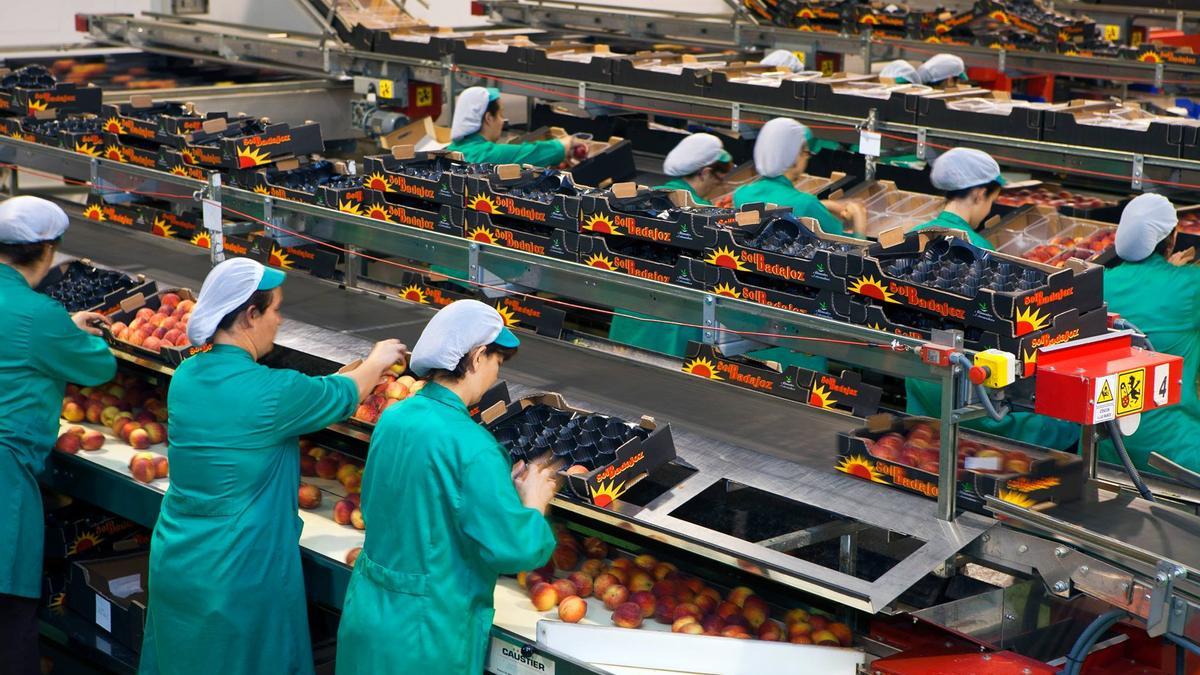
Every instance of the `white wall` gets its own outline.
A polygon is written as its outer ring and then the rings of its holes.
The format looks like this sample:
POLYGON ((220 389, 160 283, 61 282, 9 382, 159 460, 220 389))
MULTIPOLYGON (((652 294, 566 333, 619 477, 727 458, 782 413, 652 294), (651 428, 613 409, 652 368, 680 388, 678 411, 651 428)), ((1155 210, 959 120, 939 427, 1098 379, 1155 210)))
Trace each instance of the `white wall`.
POLYGON ((15 0, 0 0, 0 46, 7 48, 27 46, 54 46, 83 41, 83 35, 74 31, 74 17, 76 13, 134 13, 150 10, 152 0, 36 0, 28 5, 15 0))

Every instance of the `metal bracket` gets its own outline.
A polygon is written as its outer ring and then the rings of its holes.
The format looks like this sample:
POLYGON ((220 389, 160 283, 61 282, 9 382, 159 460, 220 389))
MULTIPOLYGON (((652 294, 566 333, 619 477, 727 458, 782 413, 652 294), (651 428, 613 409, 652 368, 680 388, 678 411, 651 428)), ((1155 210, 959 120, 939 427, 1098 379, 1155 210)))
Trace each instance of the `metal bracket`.
MULTIPOLYGON (((92 191, 99 194, 98 173, 99 165, 98 158, 92 157, 89 162, 89 181, 92 191)), ((14 174, 16 173, 17 169, 13 169, 14 174)))
POLYGON ((1131 184, 1131 188, 1135 190, 1141 190, 1143 186, 1144 164, 1144 155, 1138 153, 1134 153, 1133 158, 1131 184))
POLYGON ((740 129, 740 124, 741 104, 735 101, 731 106, 731 130, 737 133, 740 129))
POLYGON ((359 271, 361 263, 361 259, 357 254, 360 249, 352 245, 346 245, 346 249, 345 284, 347 288, 357 288, 359 271))
POLYGON ((1155 64, 1154 81, 1154 85, 1155 89, 1163 89, 1164 79, 1165 64, 1161 62, 1155 64))
POLYGON ((716 343, 717 331, 713 330, 716 326, 716 303, 715 296, 709 294, 704 295, 703 310, 703 323, 704 327, 702 340, 707 344, 712 345, 716 343))
POLYGON ((1002 48, 998 50, 997 63, 997 68, 1002 74, 1006 68, 1007 53, 1006 49, 1002 48))
POLYGON ((916 151, 917 158, 924 160, 926 158, 927 146, 927 129, 923 128, 918 128, 916 138, 917 142, 916 151))
POLYGON ((471 280, 477 283, 483 283, 483 269, 480 263, 480 245, 477 243, 472 243, 468 248, 468 275, 471 280))
MULTIPOLYGON (((864 171, 866 181, 874 180, 876 172, 876 166, 877 158, 873 156, 864 154, 864 160, 865 166, 864 171)), ((877 128, 877 112, 875 108, 871 108, 863 127, 866 131, 875 132, 877 128)))
POLYGON ((202 209, 203 225, 209 234, 210 242, 210 261, 214 266, 224 260, 222 210, 220 189, 221 185, 221 176, 220 172, 212 171, 208 177, 208 185, 194 193, 194 198, 202 202, 202 209))
POLYGON ((1169 561, 1160 561, 1156 567, 1155 581, 1151 591, 1150 605, 1146 631, 1153 638, 1168 632, 1177 633, 1177 630, 1172 630, 1172 621, 1177 622, 1178 627, 1182 629, 1182 620, 1186 612, 1183 604, 1176 605, 1175 600, 1184 601, 1174 597, 1174 581, 1186 577, 1186 569, 1169 561), (1179 619, 1173 619, 1178 613, 1179 619))
POLYGON ((1183 11, 1177 11, 1175 17, 1175 30, 1180 31, 1184 30, 1185 15, 1183 11))
POLYGON ((587 104, 587 82, 581 81, 578 85, 578 99, 577 104, 579 109, 585 109, 587 104))

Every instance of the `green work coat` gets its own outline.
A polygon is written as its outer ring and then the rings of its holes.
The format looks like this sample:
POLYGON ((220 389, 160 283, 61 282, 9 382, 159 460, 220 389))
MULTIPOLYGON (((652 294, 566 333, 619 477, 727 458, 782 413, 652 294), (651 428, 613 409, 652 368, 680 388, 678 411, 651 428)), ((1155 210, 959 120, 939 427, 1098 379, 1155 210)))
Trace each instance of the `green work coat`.
POLYGON ((751 203, 771 203, 784 207, 791 207, 796 217, 808 217, 816 219, 823 231, 830 234, 852 236, 846 232, 842 221, 833 215, 814 195, 797 190, 788 178, 784 176, 761 177, 752 182, 738 188, 733 195, 734 207, 740 209, 743 205, 751 203))
POLYGON ((694 187, 683 178, 676 177, 659 186, 656 186, 652 189, 679 190, 687 190, 691 195, 693 200, 697 205, 704 206, 712 206, 711 202, 701 197, 696 191, 694 187))
POLYGON ((980 248, 987 250, 994 250, 993 244, 971 228, 969 224, 961 217, 949 211, 942 211, 937 217, 923 224, 914 227, 911 231, 917 231, 929 228, 941 228, 956 229, 966 233, 970 242, 980 248))
POLYGON ((250 675, 269 673, 308 675, 314 672, 298 541, 302 525, 298 513, 299 456, 297 436, 317 431, 352 414, 359 400, 356 384, 346 376, 313 377, 291 370, 270 368, 255 362, 249 353, 236 346, 217 344, 210 351, 188 358, 176 370, 168 391, 171 479, 152 537, 148 583, 149 604, 139 673, 250 675))
POLYGON ((367 525, 366 541, 353 569, 338 632, 338 675, 378 675, 382 673, 435 673, 439 675, 476 675, 484 671, 485 655, 494 614, 493 597, 498 575, 534 568, 550 559, 556 540, 542 513, 522 505, 512 481, 509 456, 486 429, 470 418, 465 402, 447 388, 430 382, 416 396, 386 410, 373 433, 363 480, 363 515, 367 525))
MULTIPOLYGON (((1135 324, 1151 341, 1155 350, 1184 357, 1180 404, 1142 414, 1138 431, 1123 440, 1134 464, 1147 470, 1149 452, 1155 451, 1194 471, 1200 471, 1200 448, 1196 443, 1200 429, 1200 401, 1197 397, 1197 378, 1200 365, 1200 266, 1174 266, 1157 253, 1140 262, 1124 262, 1105 272, 1104 295, 1109 309, 1135 324)), ((1101 459, 1115 463, 1120 461, 1110 443, 1106 440, 1101 446, 1101 459)), ((1152 396, 1152 374, 1147 372, 1145 395, 1152 396)))
POLYGON ((513 164, 527 164, 539 167, 553 167, 561 163, 565 158, 565 149, 562 143, 554 139, 518 144, 502 144, 488 141, 479 132, 453 141, 446 150, 461 152, 467 162, 478 163, 513 164))
POLYGON ((22 275, 9 265, 0 264, 0 370, 0 594, 38 599, 41 592, 44 516, 37 480, 54 445, 59 427, 59 416, 67 382, 93 387, 109 381, 116 373, 116 361, 103 340, 78 329, 60 303, 33 290, 22 275))

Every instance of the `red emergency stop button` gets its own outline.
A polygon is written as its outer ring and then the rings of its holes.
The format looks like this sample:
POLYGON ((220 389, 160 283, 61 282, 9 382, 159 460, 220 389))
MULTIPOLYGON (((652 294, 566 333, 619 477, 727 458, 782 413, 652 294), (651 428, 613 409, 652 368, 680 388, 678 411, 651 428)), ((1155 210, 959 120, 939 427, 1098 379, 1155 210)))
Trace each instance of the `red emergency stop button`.
POLYGON ((990 369, 985 366, 974 366, 969 369, 968 376, 969 380, 974 384, 981 385, 987 380, 990 375, 990 369))

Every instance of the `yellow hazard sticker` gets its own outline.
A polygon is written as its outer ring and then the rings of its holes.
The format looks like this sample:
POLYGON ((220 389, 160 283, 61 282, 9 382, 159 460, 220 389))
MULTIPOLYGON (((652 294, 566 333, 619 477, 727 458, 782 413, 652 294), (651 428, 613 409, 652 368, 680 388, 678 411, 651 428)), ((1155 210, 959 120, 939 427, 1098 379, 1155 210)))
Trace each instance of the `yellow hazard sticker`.
POLYGON ((394 81, 387 79, 381 79, 378 81, 377 94, 379 98, 390 99, 394 98, 394 81))
POLYGON ((1118 375, 1118 396, 1116 404, 1116 414, 1119 416, 1141 412, 1145 405, 1145 368, 1137 369, 1123 372, 1118 375))
POLYGON ((1096 403, 1107 403, 1113 400, 1112 388, 1109 381, 1107 379, 1103 379, 1099 394, 1096 400, 1096 403))
POLYGON ((415 101, 417 107, 428 107, 433 105, 433 86, 418 86, 415 91, 415 101))

